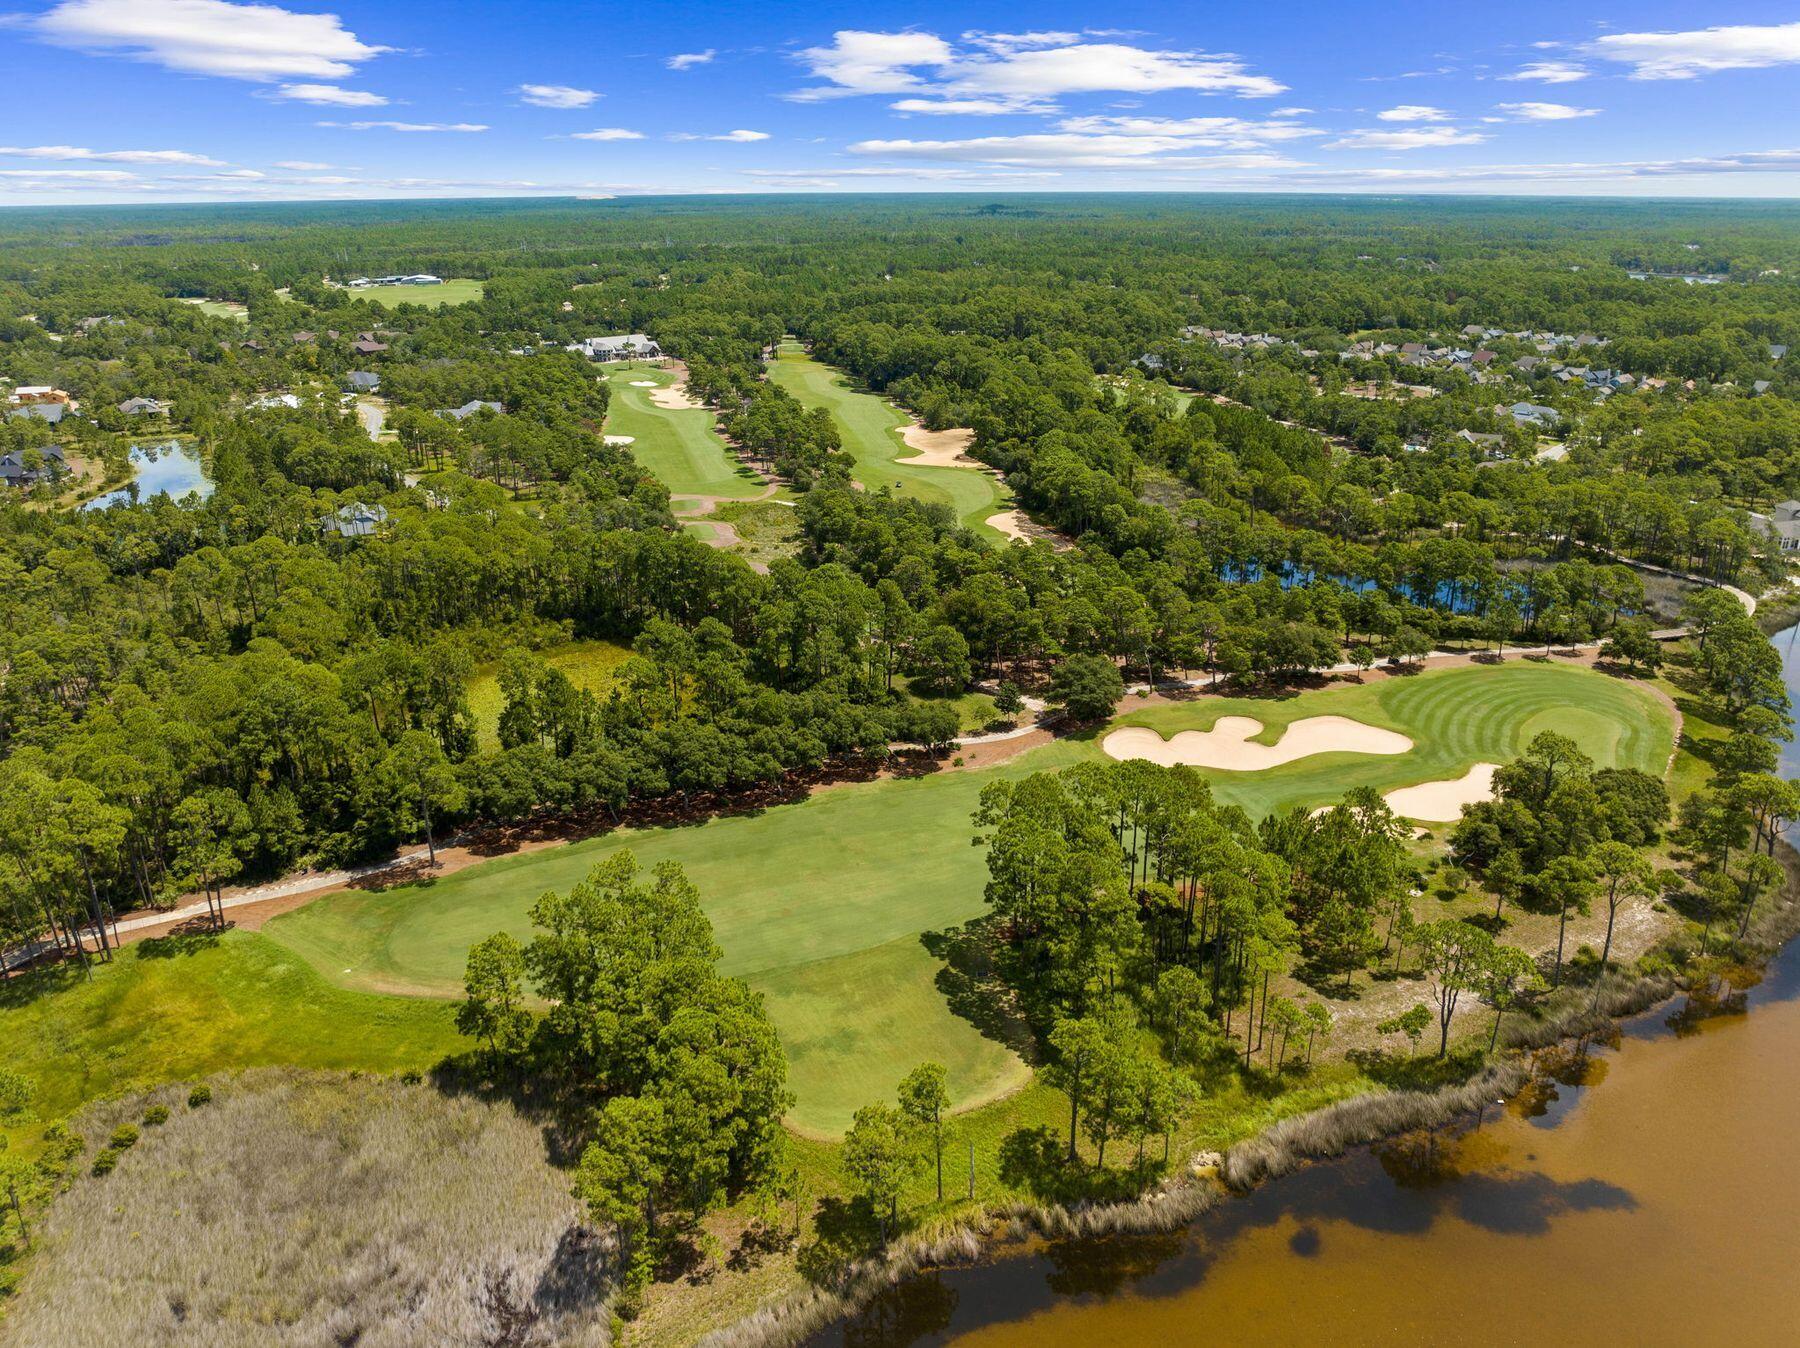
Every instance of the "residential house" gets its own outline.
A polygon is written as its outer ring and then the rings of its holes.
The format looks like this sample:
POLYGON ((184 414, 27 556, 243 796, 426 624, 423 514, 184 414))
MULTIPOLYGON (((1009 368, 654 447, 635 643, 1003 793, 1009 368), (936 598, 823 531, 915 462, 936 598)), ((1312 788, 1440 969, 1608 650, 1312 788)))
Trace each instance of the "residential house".
POLYGON ((1770 359, 1774 361, 1779 361, 1786 355, 1789 349, 1787 345, 1771 343, 1768 348, 1770 359))
POLYGON ((388 513, 383 506, 353 502, 322 518, 318 523, 323 533, 349 539, 359 539, 373 536, 388 519, 388 513))
POLYGON ((72 399, 66 391, 50 386, 30 386, 22 385, 15 388, 9 398, 9 404, 15 407, 30 404, 71 403, 72 399))
POLYGON ((1754 517, 1765 520, 1767 529, 1777 542, 1779 551, 1786 553, 1800 551, 1800 500, 1789 499, 1775 506, 1772 518, 1754 517))
POLYGON ((0 456, 0 485, 28 489, 41 482, 53 480, 68 470, 62 449, 52 445, 31 449, 12 451, 0 456))
POLYGON ((352 371, 346 377, 346 384, 352 391, 360 393, 373 393, 379 390, 380 384, 380 376, 376 373, 365 371, 352 371))
POLYGON ((1560 419, 1560 415, 1554 408, 1528 402, 1518 402, 1505 409, 1517 424, 1536 427, 1554 426, 1560 419))
POLYGON ((385 343, 376 340, 372 337, 365 336, 352 343, 351 349, 359 355, 374 355, 383 353, 389 350, 389 346, 385 343))
POLYGON ((117 410, 122 414, 128 416, 153 415, 163 415, 169 412, 171 405, 155 398, 139 396, 125 400, 117 405, 117 410))
POLYGON ((451 409, 438 409, 435 414, 441 417, 462 421, 467 419, 484 409, 491 411, 494 415, 505 415, 505 408, 501 403, 493 401, 471 400, 462 406, 451 409))
POLYGON ((6 413, 8 419, 29 417, 41 420, 51 425, 57 425, 68 416, 73 414, 74 408, 70 402, 33 402, 9 408, 6 413))

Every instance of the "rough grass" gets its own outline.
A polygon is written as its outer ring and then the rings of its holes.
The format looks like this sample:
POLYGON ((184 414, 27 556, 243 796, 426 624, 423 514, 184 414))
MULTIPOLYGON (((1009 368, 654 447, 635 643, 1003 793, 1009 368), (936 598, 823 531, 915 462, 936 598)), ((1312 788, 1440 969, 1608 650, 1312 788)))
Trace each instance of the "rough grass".
MULTIPOLYGON (((111 1175, 81 1178, 56 1204, 40 1231, 41 1247, 9 1322, 7 1340, 19 1348, 280 1345, 512 1345, 598 1345, 608 1342, 607 1244, 585 1227, 564 1175, 549 1165, 541 1132, 508 1109, 391 1080, 283 1071, 215 1084, 212 1104, 190 1110, 181 1091, 156 1096, 172 1115, 123 1154, 111 1175)), ((136 1118, 146 1100, 124 1112, 99 1110, 80 1124, 89 1137, 104 1136, 115 1115, 136 1118)))
MULTIPOLYGON (((972 1029, 939 994, 912 998, 915 1032, 889 1044, 884 1030, 898 994, 883 990, 840 999, 826 1025, 806 984, 837 974, 813 966, 961 924, 984 913, 985 854, 969 845, 970 817, 982 786, 995 778, 1062 766, 1099 754, 1095 736, 1062 740, 991 769, 841 785, 797 803, 677 828, 629 830, 471 868, 426 885, 335 894, 270 922, 267 930, 344 986, 456 996, 468 947, 499 928, 528 936, 527 909, 539 894, 579 882, 600 856, 625 845, 646 864, 677 859, 698 885, 732 973, 745 975, 769 996, 777 1027, 790 1047, 806 1044, 809 1063, 794 1122, 823 1131, 870 1098, 859 1087, 865 1071, 896 1081, 934 1043, 943 1055, 973 1053, 972 1029)), ((1412 735, 1416 753, 1396 757, 1318 756, 1263 773, 1209 773, 1219 797, 1259 815, 1286 805, 1334 802, 1352 785, 1394 786, 1462 774, 1475 761, 1506 761, 1539 729, 1553 725, 1577 737, 1602 764, 1621 762, 1662 772, 1673 736, 1665 708, 1641 688, 1581 668, 1521 661, 1500 667, 1452 669, 1274 699, 1216 698, 1130 710, 1123 720, 1164 731, 1207 727, 1222 714, 1257 715, 1273 739, 1292 718, 1331 713, 1350 715, 1412 735)), ((975 1098, 1003 1088, 969 1084, 975 1098)))
MULTIPOLYGON (((582 640, 537 653, 547 664, 566 674, 575 685, 603 697, 611 686, 614 672, 632 653, 628 648, 603 640, 582 640)), ((476 729, 477 742, 483 749, 492 750, 498 747, 497 728, 504 702, 498 682, 498 664, 489 664, 477 669, 467 685, 466 695, 476 729)))
POLYGON ((604 378, 610 394, 605 433, 634 437, 627 451, 674 494, 741 499, 758 495, 766 485, 739 462, 715 429, 716 413, 706 408, 686 410, 660 408, 649 400, 650 389, 633 387, 634 381, 649 380, 664 388, 675 382, 675 375, 658 365, 608 365, 604 378))
MULTIPOLYGON (((257 934, 229 933, 222 936, 174 937, 128 946, 112 964, 96 964, 90 981, 77 966, 60 965, 0 984, 0 1068, 21 1072, 37 1086, 33 1110, 44 1121, 60 1119, 91 1101, 164 1083, 259 1066, 279 1065, 386 1072, 426 1068, 466 1046, 445 1003, 365 994, 333 986, 296 954, 257 934)), ((22 1129, 14 1143, 27 1142, 22 1129)))
POLYGON ((1004 543, 1006 537, 986 524, 987 518, 1004 508, 1010 498, 1004 486, 993 476, 976 468, 917 466, 907 463, 917 452, 904 444, 897 431, 912 419, 878 396, 853 388, 841 373, 813 359, 790 343, 769 366, 769 378, 808 407, 826 407, 838 425, 844 449, 855 461, 854 477, 868 489, 894 488, 899 494, 950 506, 960 521, 993 542, 1004 543))

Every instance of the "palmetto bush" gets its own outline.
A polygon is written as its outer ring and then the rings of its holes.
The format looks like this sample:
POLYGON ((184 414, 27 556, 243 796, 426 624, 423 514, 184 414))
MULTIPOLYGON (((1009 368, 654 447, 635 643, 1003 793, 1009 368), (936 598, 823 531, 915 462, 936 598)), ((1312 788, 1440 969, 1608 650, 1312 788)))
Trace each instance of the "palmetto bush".
MULTIPOLYGON (((500 1348, 606 1343, 609 1244, 585 1226, 565 1175, 548 1165, 542 1132, 509 1108, 386 1079, 274 1071, 217 1083, 208 1109, 180 1110, 119 1157, 111 1174, 83 1178, 55 1204, 41 1232, 42 1246, 8 1325, 10 1344, 40 1346, 277 1345, 489 1345, 500 1348)), ((95 1109, 79 1126, 89 1138, 105 1137, 118 1118, 132 1118, 165 1093, 95 1109)))

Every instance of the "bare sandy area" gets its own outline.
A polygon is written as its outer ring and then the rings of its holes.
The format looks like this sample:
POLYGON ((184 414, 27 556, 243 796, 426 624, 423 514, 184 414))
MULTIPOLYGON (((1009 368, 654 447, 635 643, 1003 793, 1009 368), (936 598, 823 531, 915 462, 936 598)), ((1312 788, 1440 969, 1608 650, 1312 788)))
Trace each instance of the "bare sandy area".
POLYGON ((1295 720, 1275 745, 1254 744, 1252 737, 1263 730, 1263 724, 1254 718, 1228 715, 1219 719, 1210 731, 1183 731, 1168 740, 1148 727, 1125 727, 1110 733, 1102 743, 1103 752, 1116 759, 1141 759, 1167 766, 1184 765, 1232 771, 1262 771, 1317 754, 1337 752, 1395 755, 1409 752, 1414 744, 1407 736, 1340 716, 1330 715, 1295 720))
POLYGON ((656 381, 644 380, 634 380, 629 382, 632 387, 647 388, 652 388, 657 387, 656 381))
POLYGON ((955 467, 982 469, 986 466, 969 457, 966 452, 974 437, 974 431, 969 429, 953 429, 931 431, 916 423, 911 423, 899 429, 901 440, 916 452, 915 456, 899 461, 910 466, 955 467))
POLYGON ((1453 822, 1459 819, 1464 806, 1492 799, 1493 781, 1498 765, 1490 763, 1477 763, 1461 778, 1422 783, 1388 792, 1383 798, 1398 817, 1430 822, 1453 822))
POLYGON ((1050 542, 1057 551, 1068 551, 1073 545, 1059 533, 1034 521, 1023 510, 1013 509, 994 514, 986 520, 986 524, 1009 539, 1025 542, 1042 541, 1050 542))
POLYGON ((654 388, 646 395, 654 405, 664 410, 698 410, 703 408, 703 404, 690 396, 684 383, 663 387, 654 388))
POLYGON ((603 441, 606 445, 614 447, 627 447, 635 442, 634 436, 608 434, 603 436, 603 441))

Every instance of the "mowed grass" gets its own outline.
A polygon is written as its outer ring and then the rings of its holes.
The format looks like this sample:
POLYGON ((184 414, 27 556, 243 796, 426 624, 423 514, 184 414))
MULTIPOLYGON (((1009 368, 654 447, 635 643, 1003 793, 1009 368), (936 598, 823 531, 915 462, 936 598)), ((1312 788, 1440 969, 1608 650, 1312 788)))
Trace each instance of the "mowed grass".
MULTIPOLYGON (((497 929, 529 936, 528 908, 539 894, 577 884, 601 856, 628 846, 645 865, 678 860, 698 886, 725 956, 724 967, 760 988, 796 1064, 797 1126, 829 1134, 868 1098, 867 1081, 892 1081, 924 1056, 962 1064, 953 1083, 959 1102, 984 1099, 1019 1070, 1016 1058, 952 1010, 934 983, 941 965, 919 939, 984 913, 985 853, 971 844, 971 814, 984 784, 1098 757, 1101 733, 1088 733, 1031 751, 998 767, 835 786, 794 804, 674 828, 623 830, 549 850, 503 858, 421 885, 334 894, 271 922, 266 930, 345 987, 443 997, 457 995, 467 949, 497 929)), ((1127 708, 1117 723, 1149 725, 1165 734, 1208 728, 1223 714, 1262 719, 1267 741, 1300 716, 1342 714, 1407 733, 1417 748, 1400 757, 1324 754, 1261 773, 1208 772, 1216 796, 1259 817, 1275 809, 1331 803, 1359 784, 1383 789, 1460 776, 1476 761, 1506 762, 1543 728, 1569 734, 1600 762, 1663 772, 1673 745, 1673 726, 1664 706, 1641 687, 1576 667, 1519 660, 1500 667, 1451 669, 1276 698, 1202 698, 1190 703, 1127 708)))
MULTIPOLYGON (((549 665, 564 672, 576 686, 603 697, 612 684, 614 672, 632 653, 629 648, 601 640, 586 640, 535 653, 549 665)), ((469 681, 466 696, 475 725, 477 742, 484 750, 498 748, 498 722, 505 703, 498 680, 499 666, 494 664, 481 666, 469 681)))
POLYGON ((0 983, 0 1067, 21 1072, 38 1087, 32 1110, 42 1122, 64 1117, 88 1101, 208 1074, 271 1065, 382 1072, 429 1068, 447 1054, 470 1047, 453 1026, 453 1010, 446 1002, 375 995, 334 986, 295 952, 256 933, 227 933, 221 936, 167 938, 129 946, 110 964, 96 963, 91 981, 78 966, 60 966, 0 983))
POLYGON ((794 343, 786 343, 769 367, 769 378, 809 408, 826 407, 838 425, 845 450, 855 461, 854 478, 869 490, 893 488, 898 494, 950 506, 960 521, 992 541, 1004 542, 1006 537, 986 524, 987 519, 1010 504, 1010 496, 996 478, 976 468, 916 466, 907 462, 918 453, 904 443, 897 430, 910 422, 910 418, 876 395, 854 389, 842 373, 811 358, 794 343))
POLYGON ((1392 756, 1345 753, 1319 754, 1265 772, 1206 772, 1216 796, 1258 817, 1285 808, 1333 803, 1353 788, 1368 786, 1385 792, 1399 787, 1460 777, 1477 762, 1508 763, 1542 730, 1568 735, 1601 766, 1630 766, 1663 776, 1674 748, 1674 724, 1665 705, 1643 687, 1574 666, 1515 659, 1500 666, 1440 669, 1280 698, 1204 698, 1191 703, 1131 708, 1129 698, 1116 724, 1147 726, 1168 738, 1184 730, 1208 730, 1224 715, 1252 717, 1264 723, 1255 741, 1274 744, 1293 720, 1336 714, 1403 733, 1414 741, 1410 753, 1392 756))
POLYGON ((230 318, 247 323, 249 316, 248 306, 240 302, 203 299, 185 301, 209 316, 230 318))
POLYGON ((434 286, 417 286, 397 285, 364 287, 349 291, 352 296, 390 307, 408 304, 431 308, 462 304, 483 298, 486 283, 472 279, 447 279, 442 284, 434 286))
POLYGON ((650 388, 634 387, 634 382, 648 380, 663 388, 675 382, 674 374, 660 366, 634 364, 608 367, 604 376, 611 396, 604 432, 634 438, 627 451, 674 494, 741 499, 757 496, 764 490, 764 483, 738 462, 715 428, 715 413, 710 409, 664 409, 649 401, 650 388))

